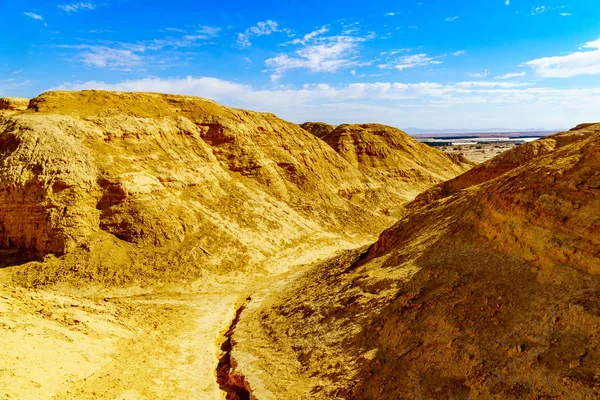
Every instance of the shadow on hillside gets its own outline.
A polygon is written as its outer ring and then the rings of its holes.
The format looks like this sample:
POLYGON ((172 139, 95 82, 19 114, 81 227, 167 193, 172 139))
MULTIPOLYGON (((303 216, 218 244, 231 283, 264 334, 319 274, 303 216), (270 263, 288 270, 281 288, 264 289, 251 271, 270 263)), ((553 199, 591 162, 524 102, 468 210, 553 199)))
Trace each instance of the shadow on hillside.
POLYGON ((20 249, 0 249, 0 269, 17 266, 33 261, 36 261, 40 259, 39 255, 20 249))

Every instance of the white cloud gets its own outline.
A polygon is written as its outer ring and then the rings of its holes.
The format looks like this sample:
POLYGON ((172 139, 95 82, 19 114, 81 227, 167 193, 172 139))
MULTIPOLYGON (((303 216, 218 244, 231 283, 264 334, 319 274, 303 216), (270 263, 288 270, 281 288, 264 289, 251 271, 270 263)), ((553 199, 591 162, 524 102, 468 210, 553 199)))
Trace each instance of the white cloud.
POLYGON ((219 32, 221 31, 221 27, 216 27, 203 25, 198 28, 200 29, 196 29, 196 33, 204 35, 208 37, 214 37, 218 36, 219 32))
POLYGON ((395 69, 402 70, 408 68, 412 68, 418 66, 423 66, 428 65, 434 63, 439 63, 432 58, 427 56, 428 55, 423 53, 421 54, 409 55, 401 58, 400 63, 394 66, 395 69))
POLYGON ((326 25, 282 45, 282 46, 295 45, 300 47, 295 50, 285 53, 281 53, 265 61, 266 71, 271 73, 271 80, 278 80, 286 71, 294 69, 307 69, 313 72, 335 72, 341 69, 354 68, 372 64, 372 62, 361 61, 359 57, 359 49, 361 44, 376 37, 374 31, 362 36, 358 34, 359 30, 357 22, 349 25, 342 24, 342 34, 325 36, 330 30, 330 25, 326 25))
POLYGON ((347 36, 332 36, 328 37, 319 37, 312 40, 310 44, 305 45, 292 54, 280 54, 265 61, 265 65, 279 76, 284 72, 291 69, 302 68, 308 69, 314 72, 334 72, 340 69, 364 64, 355 59, 358 45, 367 40, 366 38, 347 36))
POLYGON ((510 4, 510 0, 506 0, 504 4, 507 6, 511 5, 510 4))
POLYGON ((532 16, 547 12, 548 10, 549 12, 549 8, 545 6, 539 6, 531 9, 530 14, 532 16))
POLYGON ((249 28, 243 33, 238 33, 238 38, 237 42, 240 47, 247 47, 251 46, 250 38, 254 36, 263 36, 273 34, 271 33, 279 32, 278 23, 271 20, 266 20, 268 21, 258 22, 256 25, 249 28))
POLYGON ((77 12, 84 10, 94 10, 97 6, 91 2, 77 2, 79 3, 75 3, 64 5, 57 5, 57 7, 68 13, 77 12))
POLYGON ((152 78, 126 81, 113 84, 92 81, 78 84, 66 84, 58 89, 101 89, 125 91, 148 91, 194 95, 211 98, 227 105, 272 112, 291 121, 323 120, 333 123, 376 121, 400 127, 415 126, 434 128, 567 128, 583 121, 597 120, 597 111, 600 107, 600 88, 574 89, 554 89, 535 87, 530 83, 470 81, 445 84, 426 82, 409 84, 396 82, 355 83, 347 85, 311 84, 297 88, 281 87, 270 90, 261 90, 250 86, 208 77, 164 78, 152 78))
POLYGON ((503 82, 485 81, 463 81, 465 82, 460 82, 453 84, 459 88, 504 88, 502 89, 513 88, 531 86, 531 83, 524 82, 520 83, 503 82))
POLYGON ((445 54, 437 57, 430 56, 425 53, 420 53, 418 54, 414 54, 402 56, 396 59, 392 59, 388 58, 384 63, 378 64, 378 69, 395 69, 402 70, 416 67, 420 66, 435 65, 442 64, 441 58, 445 57, 445 54))
POLYGON ((452 53, 449 53, 453 56, 461 56, 466 54, 466 51, 464 50, 460 50, 452 53))
POLYGON ((546 78, 568 78, 580 75, 593 75, 600 74, 600 39, 583 44, 580 49, 591 49, 588 51, 579 51, 563 56, 545 57, 529 61, 523 64, 530 68, 540 76, 546 78))
POLYGON ((572 13, 569 13, 566 12, 558 14, 563 17, 572 16, 572 13))
POLYGON ((304 35, 302 38, 297 38, 286 44, 305 44, 311 40, 323 34, 328 32, 330 28, 328 25, 326 25, 316 30, 304 35))
POLYGON ((43 19, 44 18, 40 15, 35 13, 29 12, 24 12, 23 14, 33 19, 42 21, 43 19))
POLYGON ((384 15, 386 16, 394 16, 398 13, 394 12, 389 12, 384 15))
POLYGON ((457 20, 458 18, 459 20, 459 16, 452 16, 454 17, 449 17, 445 18, 445 21, 448 22, 453 22, 457 20))
POLYGON ((490 75, 490 71, 487 69, 482 72, 474 73, 469 73, 469 76, 475 78, 481 78, 486 77, 490 75))
POLYGON ((99 40, 88 44, 78 44, 72 45, 68 44, 58 45, 59 48, 76 51, 75 57, 87 66, 120 70, 130 70, 135 67, 141 67, 151 63, 156 66, 177 58, 177 53, 163 54, 157 52, 167 49, 173 50, 190 47, 199 46, 219 34, 221 27, 201 26, 190 32, 183 30, 168 29, 172 32, 185 33, 182 37, 174 37, 170 36, 162 39, 157 39, 135 43, 131 43, 104 41, 99 40))
POLYGON ((83 45, 62 45, 61 48, 79 50, 78 56, 81 62, 86 65, 101 68, 105 68, 125 70, 142 65, 143 61, 142 57, 133 50, 124 48, 118 49, 105 46, 81 44, 83 45))
POLYGON ((519 73, 509 73, 502 75, 498 75, 493 78, 497 79, 509 79, 517 77, 522 77, 526 75, 526 73, 527 72, 523 71, 519 73))

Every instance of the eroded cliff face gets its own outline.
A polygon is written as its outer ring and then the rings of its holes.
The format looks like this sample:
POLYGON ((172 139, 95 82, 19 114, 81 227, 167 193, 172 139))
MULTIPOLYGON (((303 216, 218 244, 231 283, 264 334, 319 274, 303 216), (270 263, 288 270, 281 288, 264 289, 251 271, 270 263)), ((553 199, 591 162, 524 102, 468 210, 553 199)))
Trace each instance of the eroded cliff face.
MULTIPOLYGON (((378 232, 394 220, 385 211, 389 203, 401 209, 406 199, 387 189, 383 183, 350 164, 325 143, 299 127, 268 114, 228 108, 202 98, 145 93, 120 93, 97 91, 78 92, 48 92, 30 101, 27 111, 0 114, 0 247, 25 249, 40 254, 67 255, 59 261, 44 263, 45 268, 54 265, 41 281, 52 280, 51 275, 67 276, 70 262, 76 274, 118 281, 164 277, 167 270, 187 280, 204 268, 228 271, 261 265, 264 260, 292 247, 349 238, 365 238, 378 232)), ((30 281, 35 273, 23 272, 30 281)))
POLYGON ((0 248, 21 248, 35 250, 41 253, 63 253, 83 243, 88 235, 97 230, 99 223, 99 213, 96 207, 101 193, 97 185, 98 173, 95 163, 88 149, 82 146, 76 137, 65 135, 65 130, 82 129, 82 123, 60 116, 48 116, 42 125, 34 115, 24 115, 17 117, 0 118, 0 236, 0 248))
MULTIPOLYGON (((383 233, 370 248, 341 255, 313 268, 309 273, 272 293, 259 293, 255 305, 250 304, 242 315, 233 338, 238 342, 231 356, 238 361, 237 373, 244 376, 259 398, 289 397, 357 399, 394 398, 542 398, 547 397, 596 398, 599 394, 598 363, 600 359, 600 295, 600 172, 600 126, 594 125, 551 138, 569 142, 524 161, 510 171, 435 201, 414 201, 403 219, 383 233), (293 385, 270 383, 268 374, 276 374, 283 380, 299 377, 293 385)), ((527 147, 508 152, 504 158, 518 157, 527 147)), ((543 141, 528 148, 543 148, 543 141)))

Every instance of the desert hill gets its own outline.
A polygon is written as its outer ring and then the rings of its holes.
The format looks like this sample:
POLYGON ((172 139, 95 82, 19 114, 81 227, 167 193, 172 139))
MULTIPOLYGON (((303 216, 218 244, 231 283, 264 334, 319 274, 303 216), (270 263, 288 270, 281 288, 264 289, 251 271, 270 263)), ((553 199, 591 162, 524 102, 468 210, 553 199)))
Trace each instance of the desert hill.
POLYGON ((29 104, 30 100, 25 98, 9 97, 0 98, 0 110, 19 111, 26 110, 29 104))
POLYGON ((520 166, 527 163, 536 158, 547 154, 568 144, 584 139, 591 133, 595 132, 599 129, 597 124, 582 124, 566 132, 562 132, 544 137, 538 140, 526 143, 519 146, 475 167, 463 174, 455 178, 446 181, 426 191, 418 196, 419 201, 435 200, 446 197, 466 188, 491 180, 520 166))
MULTIPOLYGON (((30 284, 38 284, 73 278, 119 284, 159 279, 192 280, 204 271, 223 272, 264 268, 265 261, 285 250, 345 240, 364 240, 394 222, 387 209, 391 207, 401 210, 406 197, 388 189, 382 179, 364 173, 308 132, 273 115, 229 108, 201 98, 147 93, 121 93, 99 91, 47 92, 30 101, 27 111, 0 115, 0 222, 0 248, 21 249, 38 256, 57 255, 13 270, 15 279, 30 284)), ((438 155, 439 161, 431 169, 441 169, 444 176, 462 171, 450 160, 430 150, 426 156, 438 155)), ((428 175, 405 183, 421 187, 434 184, 428 175)))
POLYGON ((302 124, 301 123, 300 127, 306 130, 319 138, 321 138, 336 129, 336 126, 332 125, 322 122, 306 122, 302 124))
POLYGON ((544 398, 595 398, 599 396, 600 327, 600 172, 600 125, 591 125, 530 145, 481 166, 491 169, 525 153, 527 159, 502 172, 436 200, 418 200, 408 206, 409 213, 368 248, 349 252, 316 265, 302 277, 282 283, 274 293, 257 292, 243 310, 233 335, 236 345, 231 354, 237 365, 232 375, 244 377, 245 386, 258 398, 420 399, 477 398, 535 399, 544 398))
POLYGON ((422 143, 416 141, 399 129, 379 124, 345 124, 320 137, 348 162, 376 181, 383 182, 389 190, 393 190, 399 196, 408 200, 435 184, 445 181, 469 169, 473 164, 467 160, 458 156, 448 155, 422 143))

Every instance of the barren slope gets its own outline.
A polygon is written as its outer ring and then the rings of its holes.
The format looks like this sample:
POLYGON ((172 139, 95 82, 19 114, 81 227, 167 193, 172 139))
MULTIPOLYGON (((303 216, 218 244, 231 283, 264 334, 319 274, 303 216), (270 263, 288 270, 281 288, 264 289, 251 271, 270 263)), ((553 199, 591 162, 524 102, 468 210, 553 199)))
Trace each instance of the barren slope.
POLYGON ((302 124, 301 123, 300 127, 306 130, 319 138, 323 138, 323 137, 331 132, 336 129, 336 126, 321 122, 306 122, 302 124))
POLYGON ((418 194, 435 184, 442 182, 468 170, 473 165, 468 160, 446 154, 416 141, 399 129, 379 124, 345 124, 320 137, 342 156, 347 161, 376 182, 380 182, 390 191, 394 192, 396 196, 411 200, 418 194))
POLYGON ((27 109, 30 100, 25 98, 9 97, 0 98, 0 110, 17 111, 21 111, 27 109))
POLYGON ((235 373, 245 377, 256 398, 427 399, 507 398, 514 399, 562 398, 596 398, 600 396, 600 311, 600 128, 591 126, 577 139, 547 154, 533 158, 508 172, 437 201, 412 203, 409 214, 382 235, 368 250, 350 252, 332 259, 272 293, 258 292, 243 312, 233 337, 237 343, 231 355, 239 362, 235 373))
POLYGON ((547 136, 535 141, 523 144, 509 151, 503 153, 488 161, 478 165, 465 173, 458 176, 432 188, 419 195, 418 198, 421 201, 435 200, 449 196, 463 189, 488 181, 527 163, 536 158, 540 157, 566 145, 583 139, 600 128, 597 124, 581 124, 569 131, 547 136))

